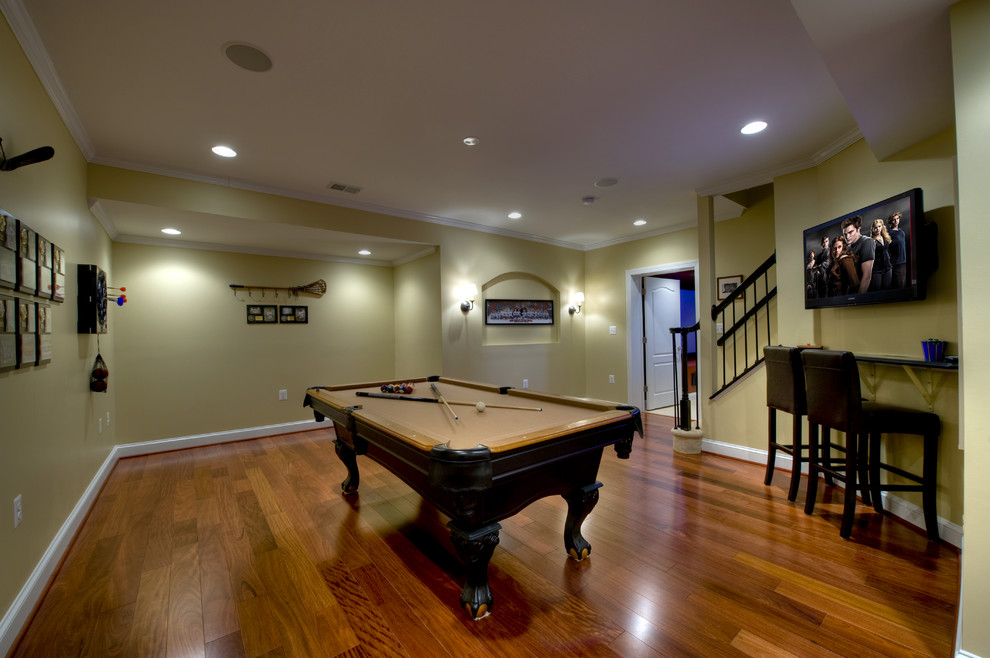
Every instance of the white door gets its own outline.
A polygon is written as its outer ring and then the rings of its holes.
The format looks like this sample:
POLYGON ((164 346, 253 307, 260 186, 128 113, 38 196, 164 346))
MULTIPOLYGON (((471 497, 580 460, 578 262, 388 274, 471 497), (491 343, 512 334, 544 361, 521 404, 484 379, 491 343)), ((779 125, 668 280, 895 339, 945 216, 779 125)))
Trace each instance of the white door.
POLYGON ((674 374, 678 366, 679 350, 676 355, 672 350, 670 328, 681 326, 680 317, 680 280, 651 277, 645 277, 644 282, 644 318, 646 343, 644 347, 646 358, 646 406, 647 410, 675 405, 676 401, 674 394, 674 374))

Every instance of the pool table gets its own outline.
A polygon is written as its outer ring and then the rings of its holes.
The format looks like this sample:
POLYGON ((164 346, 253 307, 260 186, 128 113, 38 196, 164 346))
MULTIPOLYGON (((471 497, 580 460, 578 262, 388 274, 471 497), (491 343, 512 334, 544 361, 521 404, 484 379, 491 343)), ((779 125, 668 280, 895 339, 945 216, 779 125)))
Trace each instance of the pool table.
POLYGON ((578 561, 590 555, 591 546, 581 534, 581 525, 598 501, 597 473, 605 445, 613 445, 619 458, 630 456, 634 432, 643 433, 639 408, 622 404, 435 377, 407 380, 415 387, 411 396, 381 393, 382 382, 309 388, 303 404, 312 408, 317 420, 331 419, 335 425, 335 451, 349 473, 341 485, 345 495, 356 494, 360 481, 356 455, 367 455, 399 477, 448 517, 452 542, 466 568, 466 581, 459 602, 475 620, 485 616, 492 610, 492 596, 488 581, 488 564, 498 542, 499 520, 512 516, 534 500, 560 494, 569 505, 564 530, 564 545, 570 557, 578 561))

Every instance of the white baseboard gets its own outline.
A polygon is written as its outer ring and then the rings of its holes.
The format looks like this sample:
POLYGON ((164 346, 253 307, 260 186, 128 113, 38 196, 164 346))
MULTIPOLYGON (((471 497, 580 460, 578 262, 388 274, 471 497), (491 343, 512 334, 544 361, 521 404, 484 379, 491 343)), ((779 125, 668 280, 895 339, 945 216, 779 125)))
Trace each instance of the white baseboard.
POLYGON ((61 527, 0 622, 0 655, 7 655, 47 587, 50 580, 118 460, 122 458, 203 446, 304 431, 328 425, 328 421, 318 423, 314 420, 281 424, 114 446, 64 523, 61 527))
MULTIPOLYGON (((729 444, 703 438, 702 451, 730 457, 741 460, 765 465, 767 457, 767 450, 746 447, 729 444)), ((900 498, 888 492, 883 492, 883 498, 884 508, 892 514, 920 528, 925 528, 923 509, 900 498)), ((957 548, 961 548, 963 532, 962 527, 950 522, 940 516, 938 519, 939 533, 941 539, 957 548)), ((792 459, 790 455, 778 452, 776 459, 776 466, 790 468, 792 459)), ((802 466, 802 472, 807 473, 807 463, 802 466)))

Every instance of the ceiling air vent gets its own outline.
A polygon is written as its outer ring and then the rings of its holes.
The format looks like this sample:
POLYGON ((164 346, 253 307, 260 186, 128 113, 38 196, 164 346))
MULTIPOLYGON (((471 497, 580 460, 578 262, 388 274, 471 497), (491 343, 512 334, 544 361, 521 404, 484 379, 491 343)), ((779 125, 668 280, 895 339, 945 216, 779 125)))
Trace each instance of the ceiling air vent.
POLYGON ((326 187, 330 189, 336 191, 341 191, 353 194, 359 193, 362 189, 361 187, 334 182, 330 182, 326 187))

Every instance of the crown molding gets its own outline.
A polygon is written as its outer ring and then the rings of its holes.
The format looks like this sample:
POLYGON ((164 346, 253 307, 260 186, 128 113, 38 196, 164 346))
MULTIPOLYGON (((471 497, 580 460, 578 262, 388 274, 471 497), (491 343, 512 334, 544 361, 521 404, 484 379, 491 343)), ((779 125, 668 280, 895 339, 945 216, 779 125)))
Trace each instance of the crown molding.
POLYGON ((773 182, 774 178, 806 169, 819 165, 833 156, 860 140, 863 136, 858 128, 854 128, 808 158, 799 159, 782 165, 748 173, 742 176, 722 181, 698 190, 697 194, 704 196, 719 196, 773 182))
POLYGON ((71 103, 52 62, 21 0, 0 0, 0 9, 43 86, 85 159, 89 161, 95 154, 94 148, 74 108, 71 103))

